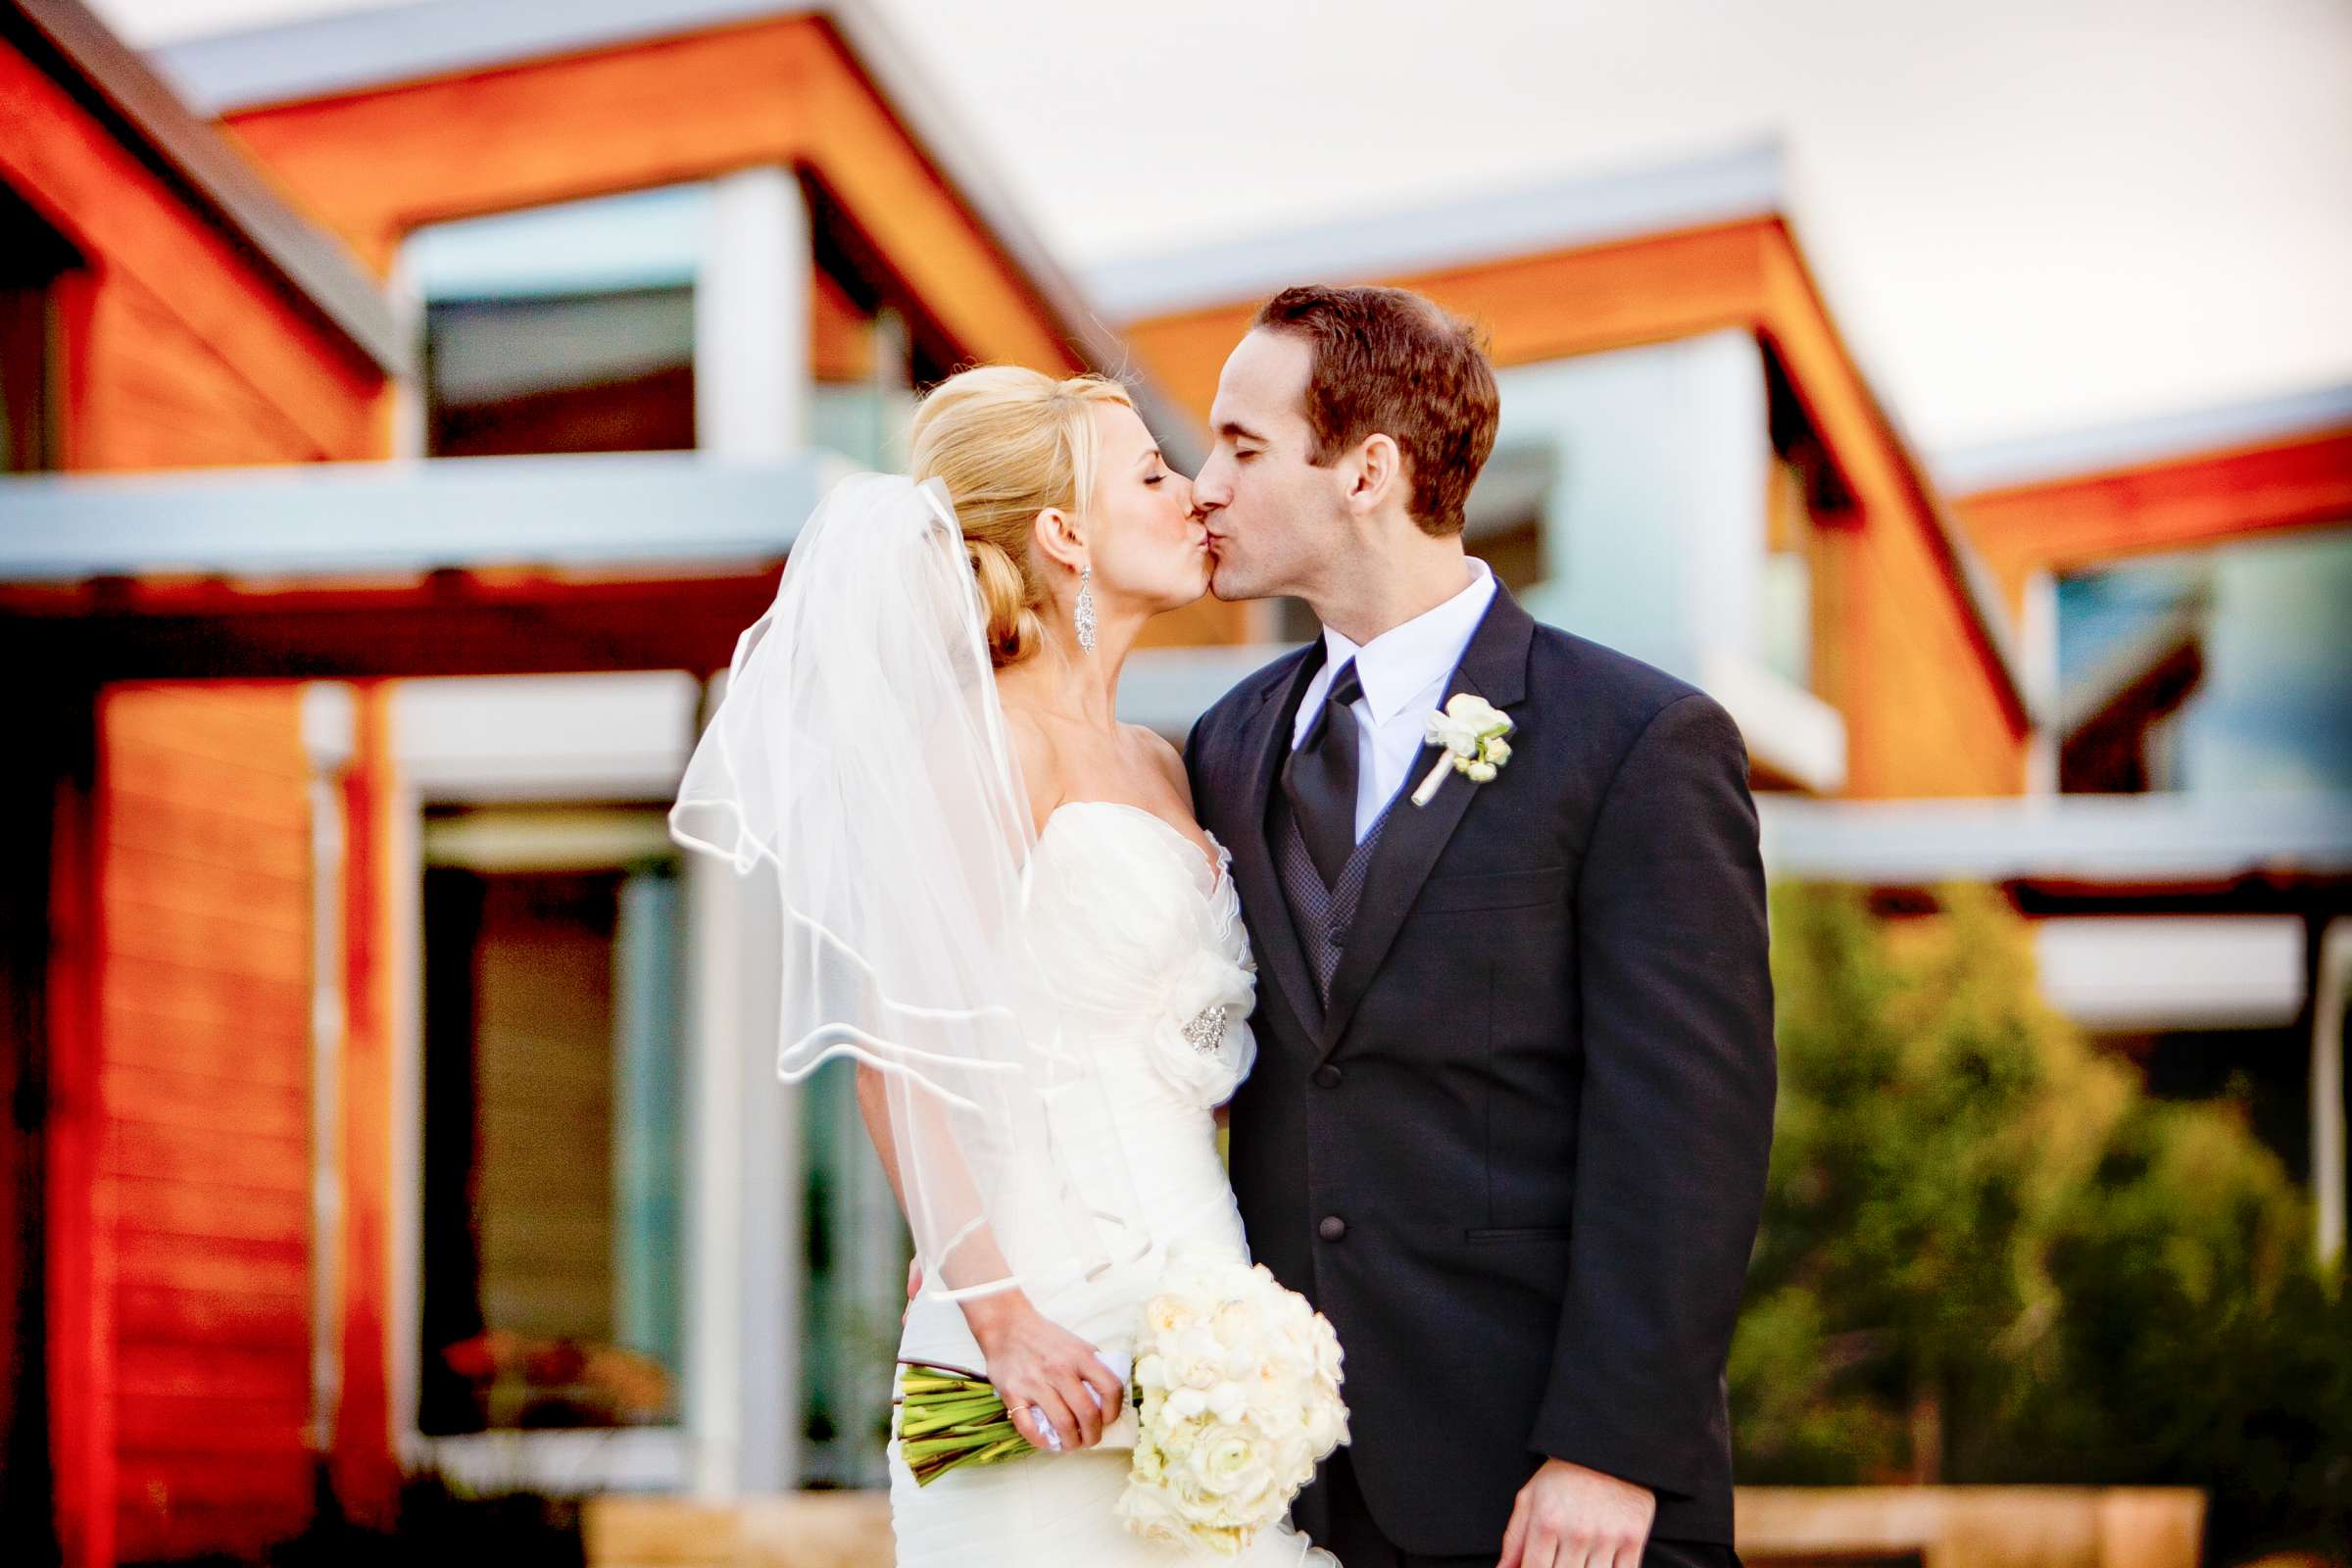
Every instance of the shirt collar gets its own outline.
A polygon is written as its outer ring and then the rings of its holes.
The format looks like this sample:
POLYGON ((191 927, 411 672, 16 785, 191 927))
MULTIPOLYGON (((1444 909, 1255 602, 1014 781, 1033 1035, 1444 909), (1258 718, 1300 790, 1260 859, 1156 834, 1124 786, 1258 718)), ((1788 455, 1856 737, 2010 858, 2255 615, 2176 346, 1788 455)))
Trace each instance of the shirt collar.
POLYGON ((1334 670, 1352 658, 1374 724, 1385 724, 1433 684, 1444 680, 1458 663, 1495 592, 1492 569, 1480 558, 1468 557, 1474 580, 1451 598, 1359 646, 1334 629, 1325 627, 1326 669, 1334 670))

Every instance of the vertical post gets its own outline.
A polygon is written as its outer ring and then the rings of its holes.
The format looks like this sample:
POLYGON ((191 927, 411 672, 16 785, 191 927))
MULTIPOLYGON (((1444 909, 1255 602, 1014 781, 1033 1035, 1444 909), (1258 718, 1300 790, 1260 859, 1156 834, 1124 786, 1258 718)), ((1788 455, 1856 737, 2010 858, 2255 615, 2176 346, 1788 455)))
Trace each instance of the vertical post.
POLYGON ((2352 1002, 2352 917, 2335 917, 2323 926, 2318 941, 2310 1085, 2312 1179, 2316 1201, 2316 1244, 2322 1260, 2332 1262, 2342 1257, 2346 1240, 2348 1200, 2344 1053, 2347 1004, 2352 1002))
MULTIPOLYGON (((687 1336, 687 1409, 696 1440, 692 1486, 706 1497, 789 1489, 800 1483, 803 1171, 799 1099, 772 1076, 778 1013, 773 979, 781 930, 771 871, 763 866, 745 878, 710 857, 693 855, 686 865, 691 973, 693 1149, 689 1277, 696 1282, 693 1331, 687 1336)), ((718 178, 694 295, 697 444, 708 454, 729 460, 777 460, 806 444, 810 403, 809 327, 813 258, 808 208, 796 172, 766 166, 718 178)), ((713 681, 706 713, 724 685, 713 681)))
POLYGON ((2028 738, 2026 753, 2026 794, 2038 796, 2058 794, 2060 786, 2059 754, 2059 664, 2057 589, 2054 575, 2044 567, 2030 571, 2024 585, 2019 644, 2026 695, 2039 720, 2028 738))
POLYGON ((316 1451, 332 1452, 341 1398, 341 1338, 343 1203, 342 1142, 343 1118, 342 1064, 348 1034, 345 984, 345 872, 348 843, 341 779, 356 754, 356 695, 348 685, 320 681, 302 688, 301 726, 307 761, 312 844, 312 1310, 311 1442, 316 1451))
POLYGON ((711 222, 697 278, 694 304, 696 426, 700 448, 728 459, 776 459, 795 453, 806 443, 809 397, 809 317, 813 257, 808 210, 797 175, 787 168, 763 166, 714 180, 711 222))
MULTIPOLYGON (((685 1347, 688 1426, 694 1437, 691 1489, 706 1499, 792 1489, 800 1483, 803 1209, 800 1096, 773 1076, 779 1014, 775 983, 782 931, 772 868, 763 863, 746 876, 706 854, 685 857, 688 945, 689 1095, 688 1260, 691 1323, 685 1347)), ((705 712, 714 709, 724 686, 723 672, 710 683, 705 712)))
POLYGON ((394 460, 411 460, 428 457, 432 364, 427 337, 427 304, 406 246, 397 249, 384 288, 395 317, 416 350, 415 374, 394 379, 387 390, 387 451, 394 460))

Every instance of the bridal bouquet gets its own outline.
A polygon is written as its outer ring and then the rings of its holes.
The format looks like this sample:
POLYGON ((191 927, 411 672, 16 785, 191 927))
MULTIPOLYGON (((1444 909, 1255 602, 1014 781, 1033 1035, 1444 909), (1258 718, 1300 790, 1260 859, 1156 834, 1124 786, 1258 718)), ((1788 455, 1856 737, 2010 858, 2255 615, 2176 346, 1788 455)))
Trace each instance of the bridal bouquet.
MULTIPOLYGON (((1229 1259, 1177 1259, 1145 1306, 1130 1388, 1133 1450, 1128 1484, 1114 1509, 1127 1528, 1144 1538, 1238 1555, 1257 1532, 1281 1520, 1294 1496, 1312 1479, 1316 1463, 1348 1439, 1347 1410, 1339 1393, 1343 1353, 1330 1323, 1262 1267, 1229 1259)), ((901 1453, 921 1485, 964 1463, 988 1463, 1035 1450, 1013 1428, 990 1383, 968 1371, 908 1362, 901 1373, 901 1453)))

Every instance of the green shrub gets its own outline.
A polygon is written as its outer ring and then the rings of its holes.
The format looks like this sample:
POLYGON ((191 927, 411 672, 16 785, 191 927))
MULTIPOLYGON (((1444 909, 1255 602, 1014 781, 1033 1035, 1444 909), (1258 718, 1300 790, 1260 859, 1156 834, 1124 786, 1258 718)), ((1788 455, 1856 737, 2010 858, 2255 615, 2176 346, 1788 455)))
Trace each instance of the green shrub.
POLYGON ((2233 1103, 2173 1104, 2145 1098, 2131 1067, 2102 1055, 2037 998, 2027 927, 1987 889, 1947 889, 1938 918, 1883 922, 1849 889, 1781 888, 1772 906, 1782 1088, 1766 1211, 1730 1369, 1743 1481, 1846 1484, 1909 1480, 2197 1485, 2210 1493, 2213 1560, 2292 1543, 2343 1546, 2352 1537, 2352 1295, 2314 1261, 2308 1204, 2233 1103))

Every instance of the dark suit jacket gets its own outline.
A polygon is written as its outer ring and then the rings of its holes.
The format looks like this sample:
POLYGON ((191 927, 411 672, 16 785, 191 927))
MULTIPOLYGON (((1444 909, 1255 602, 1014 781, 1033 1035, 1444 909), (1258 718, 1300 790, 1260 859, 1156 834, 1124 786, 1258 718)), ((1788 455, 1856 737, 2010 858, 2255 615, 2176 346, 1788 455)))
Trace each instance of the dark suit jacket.
MULTIPOLYGON (((1327 1314, 1341 1336, 1352 1424, 1350 1457, 1375 1524, 1403 1551, 1448 1555, 1497 1549, 1517 1491, 1547 1454, 1653 1488, 1660 1499, 1653 1537, 1730 1543, 1734 1516, 1724 1367, 1760 1211, 1777 1084, 1763 882, 1742 739, 1715 701, 1648 665, 1535 621, 1499 587, 1446 692, 1475 691, 1514 717, 1513 754, 1491 783, 1451 774, 1425 808, 1399 801, 1387 821, 1324 1012, 1280 887, 1265 821, 1300 696, 1323 656, 1320 641, 1249 677, 1198 722, 1185 753, 1200 819, 1228 846, 1259 967, 1258 1064, 1231 1103, 1231 1172, 1254 1256, 1327 1314)), ((1297 1515, 1312 1533, 1319 1490, 1308 1490, 1297 1515)), ((1410 791, 1438 757, 1427 748, 1406 779, 1410 791)))

